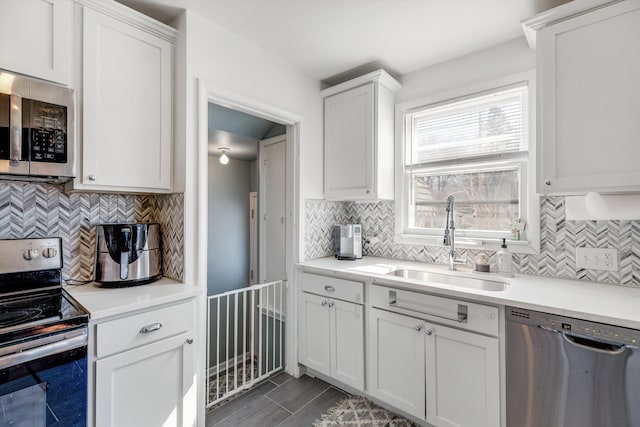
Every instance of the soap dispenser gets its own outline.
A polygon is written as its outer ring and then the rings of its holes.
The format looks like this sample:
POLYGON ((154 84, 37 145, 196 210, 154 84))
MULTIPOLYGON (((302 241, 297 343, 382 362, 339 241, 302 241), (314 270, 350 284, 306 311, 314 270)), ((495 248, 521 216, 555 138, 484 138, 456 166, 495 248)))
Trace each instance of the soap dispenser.
POLYGON ((497 272, 502 275, 509 276, 513 276, 513 256, 511 252, 507 248, 506 241, 503 237, 501 248, 496 254, 497 262, 497 272))

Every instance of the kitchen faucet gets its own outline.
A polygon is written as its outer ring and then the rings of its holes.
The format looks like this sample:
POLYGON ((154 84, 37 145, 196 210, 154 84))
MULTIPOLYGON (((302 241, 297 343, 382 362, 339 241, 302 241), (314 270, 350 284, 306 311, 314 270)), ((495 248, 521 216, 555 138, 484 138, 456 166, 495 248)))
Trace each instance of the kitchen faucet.
POLYGON ((447 199, 447 204, 446 211, 447 213, 445 226, 443 244, 446 246, 450 246, 449 259, 449 270, 454 271, 456 270, 456 265, 462 265, 466 263, 466 254, 464 259, 456 259, 455 242, 454 206, 454 198, 451 194, 447 199))

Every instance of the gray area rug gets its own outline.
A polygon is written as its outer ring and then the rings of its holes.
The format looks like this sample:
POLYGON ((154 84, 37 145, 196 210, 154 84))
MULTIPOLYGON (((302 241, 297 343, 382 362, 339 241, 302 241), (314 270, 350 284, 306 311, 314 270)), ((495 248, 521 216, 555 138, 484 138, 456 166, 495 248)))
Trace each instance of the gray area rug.
POLYGON ((378 406, 365 398, 355 397, 349 397, 342 400, 319 419, 314 422, 313 427, 336 427, 340 426, 359 427, 418 427, 414 423, 400 416, 378 406))

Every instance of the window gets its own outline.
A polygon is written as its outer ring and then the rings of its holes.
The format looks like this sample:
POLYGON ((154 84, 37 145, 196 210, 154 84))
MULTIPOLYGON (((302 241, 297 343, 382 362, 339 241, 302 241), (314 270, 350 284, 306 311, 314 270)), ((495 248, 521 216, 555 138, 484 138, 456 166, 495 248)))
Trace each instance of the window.
POLYGON ((431 245, 435 240, 441 244, 446 217, 446 200, 449 195, 455 196, 454 214, 457 242, 464 246, 483 246, 489 249, 496 248, 501 239, 520 240, 527 244, 537 233, 537 225, 532 231, 529 219, 537 215, 537 203, 529 174, 531 156, 529 125, 531 111, 530 80, 520 80, 498 85, 469 95, 429 100, 417 106, 401 106, 402 148, 399 183, 396 200, 396 233, 401 241, 431 245), (527 224, 527 229, 513 233, 517 221, 527 224))

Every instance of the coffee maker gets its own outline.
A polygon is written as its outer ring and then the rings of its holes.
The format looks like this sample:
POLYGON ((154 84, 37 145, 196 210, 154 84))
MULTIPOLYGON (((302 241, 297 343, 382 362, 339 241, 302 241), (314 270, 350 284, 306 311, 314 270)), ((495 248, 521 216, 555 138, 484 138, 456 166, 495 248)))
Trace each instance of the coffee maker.
POLYGON ((354 260, 362 258, 362 229, 361 224, 344 224, 342 225, 334 225, 333 232, 335 257, 340 260, 354 260))
POLYGON ((117 224, 102 224, 97 226, 96 250, 94 276, 94 280, 104 287, 124 287, 144 284, 152 282, 160 278, 162 270, 162 257, 160 227, 158 223, 137 223, 131 224, 119 223, 117 224))

